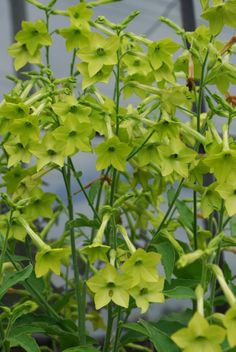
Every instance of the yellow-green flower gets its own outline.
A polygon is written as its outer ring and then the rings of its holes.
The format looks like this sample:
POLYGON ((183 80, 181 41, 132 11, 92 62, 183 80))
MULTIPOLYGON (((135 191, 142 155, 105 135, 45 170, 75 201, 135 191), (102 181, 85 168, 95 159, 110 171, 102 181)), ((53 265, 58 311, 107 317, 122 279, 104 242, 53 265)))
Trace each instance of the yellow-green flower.
POLYGON ((119 40, 118 36, 112 36, 105 38, 98 33, 92 33, 89 38, 89 42, 83 47, 79 51, 78 55, 83 61, 88 63, 88 72, 90 77, 92 77, 105 65, 111 66, 117 64, 117 52, 119 45, 119 40))
POLYGON ((40 277, 43 276, 48 273, 49 270, 52 270, 56 275, 60 275, 60 271, 61 263, 67 261, 71 251, 70 250, 69 248, 55 248, 51 249, 51 247, 40 250, 36 255, 35 260, 35 271, 36 277, 40 277))
POLYGON ((106 266, 99 271, 92 277, 86 282, 90 290, 95 294, 94 298, 96 309, 99 309, 106 305, 112 301, 116 304, 123 307, 127 308, 129 304, 129 294, 127 290, 131 287, 130 277, 124 274, 120 274, 111 264, 107 264, 106 266))
POLYGON ((143 249, 139 247, 132 255, 122 266, 121 270, 132 277, 131 281, 133 286, 140 283, 151 282, 157 282, 159 279, 159 275, 156 266, 160 261, 161 255, 157 253, 153 252, 147 252, 143 249))
POLYGON ((236 346, 236 304, 234 304, 226 313, 224 317, 223 318, 223 323, 227 330, 227 338, 229 342, 229 345, 232 347, 236 346))
POLYGON ((216 325, 210 325, 204 317, 200 313, 196 312, 190 321, 187 328, 181 329, 175 333, 171 336, 172 340, 185 352, 222 352, 220 345, 223 341, 225 337, 225 331, 223 328, 216 325))
POLYGON ((160 276, 157 282, 142 282, 137 285, 138 286, 132 287, 129 291, 130 295, 134 298, 137 306, 141 309, 141 314, 145 313, 148 309, 150 303, 163 303, 164 301, 164 295, 162 292, 164 284, 164 278, 160 276))

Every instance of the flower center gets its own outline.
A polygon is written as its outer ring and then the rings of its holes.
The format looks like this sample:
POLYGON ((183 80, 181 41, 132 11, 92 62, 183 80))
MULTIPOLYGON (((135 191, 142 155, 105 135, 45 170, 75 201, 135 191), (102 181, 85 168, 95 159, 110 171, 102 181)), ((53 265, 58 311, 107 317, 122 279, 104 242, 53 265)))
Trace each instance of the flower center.
POLYGON ((24 127, 28 128, 32 127, 32 126, 31 122, 28 121, 24 123, 24 127))
POLYGON ((56 153, 54 150, 50 149, 48 151, 47 149, 47 153, 49 156, 53 156, 57 154, 56 153))
POLYGON ((143 264, 143 261, 140 259, 138 259, 137 261, 136 259, 135 266, 139 266, 143 264))
POLYGON ((24 149, 24 147, 22 143, 17 143, 16 146, 20 149, 24 149))
POLYGON ((176 153, 173 154, 172 153, 170 157, 173 159, 177 159, 178 158, 178 154, 176 153))
POLYGON ((140 61, 141 60, 137 59, 135 61, 134 59, 133 65, 136 66, 140 66, 140 61))
POLYGON ((148 289, 146 288, 144 288, 140 290, 140 295, 144 295, 148 293, 148 289))
POLYGON ((73 137, 77 135, 77 132, 75 131, 71 131, 69 134, 70 137, 73 137))
POLYGON ((114 152, 115 151, 115 147, 112 146, 108 148, 109 153, 110 152, 114 152))
POLYGON ((74 105, 70 107, 69 112, 74 113, 76 113, 78 109, 79 108, 75 105, 74 105))
POLYGON ((97 55, 100 56, 104 56, 105 54, 105 50, 102 48, 98 48, 96 51, 97 55))
POLYGON ((115 287, 115 283, 113 282, 108 282, 107 284, 107 288, 114 288, 115 287))

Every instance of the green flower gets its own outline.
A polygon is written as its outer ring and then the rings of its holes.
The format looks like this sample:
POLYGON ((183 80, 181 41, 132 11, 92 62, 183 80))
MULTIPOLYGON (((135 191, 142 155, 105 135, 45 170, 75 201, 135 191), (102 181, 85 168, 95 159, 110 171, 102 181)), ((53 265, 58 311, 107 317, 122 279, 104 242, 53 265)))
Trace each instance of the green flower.
POLYGON ((219 194, 224 200, 225 207, 229 216, 234 216, 232 215, 236 214, 236 181, 235 177, 232 176, 228 178, 226 182, 216 187, 216 190, 219 194))
POLYGON ((104 83, 108 83, 112 72, 113 66, 103 66, 94 76, 90 77, 88 69, 88 64, 84 62, 77 65, 79 71, 82 75, 83 78, 82 83, 82 88, 83 90, 92 85, 99 82, 104 83))
POLYGON ((29 117, 14 120, 11 124, 9 128, 9 131, 14 134, 18 136, 20 140, 24 145, 30 142, 31 141, 35 141, 39 139, 40 131, 38 125, 38 118, 35 116, 27 116, 29 117))
POLYGON ((125 171, 125 169, 126 159, 129 154, 131 150, 131 149, 126 143, 120 142, 119 138, 117 136, 113 136, 113 137, 102 143, 95 148, 95 151, 98 156, 98 158, 96 162, 96 166, 97 170, 101 170, 104 169, 110 165, 111 165, 115 168, 120 171, 125 171))
POLYGON ((67 11, 68 11, 72 24, 82 24, 83 26, 87 26, 87 28, 89 28, 89 24, 88 23, 91 18, 93 14, 93 12, 89 9, 88 9, 86 4, 85 3, 81 3, 74 6, 68 7, 67 11))
POLYGON ((133 286, 140 283, 153 282, 157 282, 159 279, 159 274, 156 267, 159 262, 161 257, 160 254, 153 252, 147 252, 143 249, 139 247, 132 255, 122 266, 121 270, 132 277, 131 281, 133 286))
POLYGON ((41 62, 41 56, 39 48, 32 54, 30 54, 26 45, 18 42, 13 44, 8 48, 8 52, 10 56, 11 56, 15 59, 14 62, 14 67, 16 71, 20 69, 26 65, 27 63, 36 64, 40 64, 41 62))
POLYGON ((40 144, 33 144, 30 148, 30 152, 38 158, 37 165, 37 172, 41 169, 46 165, 50 163, 53 163, 61 167, 63 167, 65 154, 64 153, 64 147, 60 142, 55 139, 51 133, 49 133, 44 136, 40 144))
POLYGON ((149 74, 152 70, 152 69, 148 61, 147 57, 145 57, 143 53, 140 53, 140 56, 134 52, 133 54, 125 54, 122 61, 129 75, 139 74, 141 71, 144 76, 145 76, 149 74))
POLYGON ((210 155, 208 156, 204 159, 204 163, 209 167, 211 172, 213 172, 217 179, 220 183, 226 182, 229 176, 232 172, 236 171, 236 151, 234 150, 223 150, 223 151, 214 155, 210 155))
MULTIPOLYGON (((8 237, 11 238, 13 238, 19 241, 24 242, 26 237, 27 233, 25 229, 22 225, 18 223, 17 219, 20 214, 18 211, 15 211, 11 219, 11 223, 10 225, 8 237)), ((8 226, 10 218, 10 212, 7 213, 3 215, 0 215, 0 221, 1 235, 2 233, 5 237, 8 230, 8 226)))
POLYGON ((236 327, 236 304, 234 304, 226 313, 224 317, 223 318, 223 323, 227 330, 227 338, 229 342, 229 345, 232 347, 236 346, 236 333, 235 335, 236 327))
POLYGON ((158 70, 164 64, 165 64, 171 69, 173 66, 172 54, 173 54, 179 49, 180 45, 176 43, 170 38, 169 39, 168 37, 161 40, 154 42, 149 46, 148 53, 148 57, 150 61, 151 64, 155 70, 158 70))
POLYGON ((55 200, 55 194, 47 192, 43 192, 40 188, 36 188, 31 191, 31 197, 30 204, 25 208, 24 209, 24 213, 29 220, 32 220, 36 219, 40 216, 41 216, 45 218, 50 218, 53 216, 53 212, 51 207, 53 203, 55 200))
POLYGON ((92 33, 86 46, 82 47, 79 52, 78 55, 83 61, 88 63, 88 72, 90 77, 92 77, 105 65, 111 66, 117 64, 117 51, 119 47, 119 38, 116 36, 112 36, 105 38, 98 33, 92 33))
POLYGON ((49 270, 52 270, 56 275, 60 275, 60 270, 61 262, 69 261, 68 260, 68 258, 70 254, 70 249, 68 248, 59 248, 51 249, 50 247, 41 250, 36 254, 35 261, 35 271, 36 277, 40 277, 43 276, 48 273, 49 270))
POLYGON ((13 120, 16 119, 20 119, 27 118, 29 115, 29 106, 28 106, 23 103, 19 102, 20 103, 5 102, 0 108, 0 114, 4 116, 4 115, 13 120))
POLYGON ((57 141, 59 141, 63 144, 64 154, 67 155, 73 155, 79 150, 86 152, 91 151, 90 139, 89 138, 92 133, 92 129, 90 124, 86 123, 81 123, 78 118, 73 118, 67 117, 64 122, 64 125, 59 127, 53 131, 53 135, 57 141))
POLYGON ((157 282, 143 282, 136 286, 130 289, 129 288, 129 293, 135 300, 137 307, 141 308, 141 314, 145 313, 148 309, 149 307, 149 303, 163 303, 164 301, 164 296, 162 292, 164 284, 164 278, 160 277, 159 278, 157 282))
POLYGON ((88 117, 91 111, 91 108, 82 105, 78 103, 78 100, 73 96, 68 96, 63 98, 63 100, 52 105, 52 108, 55 113, 61 118, 62 122, 64 122, 66 118, 70 118, 74 119, 75 118, 79 120, 81 122, 89 122, 89 118, 88 117))
POLYGON ((72 24, 69 28, 65 28, 58 30, 58 32, 62 37, 66 39, 66 48, 69 52, 70 51, 81 46, 82 45, 86 45, 86 44, 88 40, 89 32, 84 25, 79 23, 77 24, 72 24))
POLYGON ((41 20, 37 20, 35 23, 31 22, 23 21, 22 24, 22 30, 18 32, 15 38, 18 41, 22 44, 25 44, 28 51, 30 55, 34 55, 41 46, 49 46, 52 44, 52 40, 47 30, 46 24, 41 20))
POLYGON ((172 340, 185 352, 221 352, 220 343, 224 341, 225 335, 225 330, 217 325, 210 325, 204 317, 197 312, 196 312, 190 321, 187 328, 183 328, 178 331, 171 336, 172 340))
POLYGON ((20 167, 22 166, 17 165, 17 166, 10 168, 7 171, 3 177, 4 182, 5 181, 8 193, 14 193, 18 185, 22 179, 29 174, 31 170, 20 167))
POLYGON ((202 17, 208 21, 210 26, 210 30, 213 35, 218 35, 221 31, 224 25, 227 25, 232 28, 235 29, 236 25, 236 20, 235 16, 236 10, 236 4, 235 0, 230 0, 226 2, 221 2, 212 7, 208 8, 203 12, 202 17))
POLYGON ((174 171, 178 174, 183 177, 188 177, 188 168, 189 164, 194 162, 196 156, 196 152, 187 147, 179 140, 172 140, 169 145, 164 145, 158 148, 160 164, 162 176, 167 176, 171 175, 174 171))
POLYGON ((96 309, 99 309, 106 305, 112 301, 116 304, 123 307, 127 308, 129 304, 129 295, 127 291, 130 287, 130 278, 124 274, 120 274, 111 264, 107 264, 105 267, 100 270, 92 277, 87 281, 87 285, 91 291, 95 294, 94 298, 96 309))
POLYGON ((110 246, 104 245, 102 243, 93 241, 94 242, 90 245, 88 245, 80 249, 80 252, 87 255, 90 263, 94 263, 96 260, 100 260, 104 262, 108 262, 107 253, 110 249, 110 246))
POLYGON ((14 136, 10 137, 6 143, 4 143, 4 148, 9 156, 8 161, 8 167, 15 165, 20 162, 29 163, 31 158, 31 154, 29 150, 29 145, 25 145, 20 141, 19 137, 12 137, 14 136))
POLYGON ((215 181, 214 183, 207 187, 206 188, 202 196, 201 200, 201 204, 202 214, 204 218, 206 218, 215 210, 219 210, 221 206, 221 199, 216 189, 217 184, 215 181))

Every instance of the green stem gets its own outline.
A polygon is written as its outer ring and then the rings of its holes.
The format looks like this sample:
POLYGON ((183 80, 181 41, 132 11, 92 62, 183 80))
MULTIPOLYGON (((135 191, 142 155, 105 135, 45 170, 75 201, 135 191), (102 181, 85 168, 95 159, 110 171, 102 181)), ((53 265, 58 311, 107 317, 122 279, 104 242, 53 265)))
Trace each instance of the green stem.
MULTIPOLYGON (((45 47, 46 51, 46 63, 48 68, 50 68, 50 64, 49 53, 49 46, 47 46, 45 47)), ((47 30, 49 33, 49 21, 50 13, 47 9, 45 12, 46 20, 46 24, 47 30)))
POLYGON ((110 352, 110 343, 112 332, 113 321, 112 308, 112 303, 110 302, 108 306, 108 313, 107 326, 105 340, 103 350, 103 352, 110 352))
POLYGON ((121 312, 121 307, 118 307, 117 321, 117 325, 115 338, 113 352, 118 352, 119 344, 120 337, 122 329, 121 312))
POLYGON ((153 236, 153 237, 150 242, 148 246, 148 247, 154 242, 158 235, 165 223, 174 206, 177 199, 181 191, 183 186, 184 179, 183 177, 179 184, 175 194, 172 201, 169 206, 169 207, 164 217, 156 231, 153 236))
POLYGON ((68 163, 71 168, 73 172, 73 174, 81 189, 90 207, 97 219, 98 219, 99 223, 101 223, 101 220, 97 212, 88 196, 84 187, 78 176, 77 176, 75 168, 72 161, 70 157, 68 159, 68 163))
POLYGON ((73 76, 74 74, 74 67, 76 55, 76 49, 74 49, 72 59, 70 66, 70 75, 73 76))
POLYGON ((4 259, 6 253, 8 241, 8 239, 10 231, 11 224, 12 220, 13 210, 10 211, 9 221, 8 219, 7 229, 4 241, 3 246, 1 253, 0 262, 0 281, 2 277, 2 271, 4 259))
POLYGON ((148 135, 144 141, 140 146, 135 149, 128 155, 127 160, 128 161, 132 158, 145 146, 148 141, 152 136, 155 132, 155 130, 152 130, 148 135))
MULTIPOLYGON (((38 302, 44 310, 50 314, 51 316, 52 317, 58 321, 62 320, 61 319, 60 317, 50 304, 47 301, 41 293, 27 280, 22 283, 22 284, 31 295, 36 298, 38 302)), ((19 271, 23 269, 23 267, 21 264, 15 263, 15 262, 8 250, 6 252, 7 256, 17 271, 19 271)))
MULTIPOLYGON (((74 228, 72 226, 70 229, 70 237, 72 256, 73 268, 74 272, 75 284, 75 292, 77 304, 78 314, 78 337, 81 344, 86 344, 85 325, 85 316, 81 315, 84 310, 82 306, 83 302, 81 298, 80 285, 80 281, 78 265, 76 248, 74 228)), ((74 217, 73 206, 73 202, 71 190, 71 179, 70 170, 69 166, 68 169, 67 173, 66 170, 65 165, 62 169, 62 172, 66 189, 67 195, 68 205, 69 221, 73 221, 74 217)))
MULTIPOLYGON (((216 288, 216 282, 217 280, 215 275, 213 275, 212 278, 211 286, 210 303, 210 314, 213 314, 214 312, 214 304, 216 288)), ((219 219, 218 234, 222 231, 223 226, 224 210, 224 201, 222 200, 221 208, 220 213, 219 219)), ((218 265, 219 265, 221 252, 221 243, 219 243, 219 245, 217 249, 215 260, 215 264, 218 265)))
POLYGON ((195 191, 193 191, 193 227, 194 243, 194 250, 198 249, 197 236, 197 201, 198 203, 197 198, 197 192, 195 191))

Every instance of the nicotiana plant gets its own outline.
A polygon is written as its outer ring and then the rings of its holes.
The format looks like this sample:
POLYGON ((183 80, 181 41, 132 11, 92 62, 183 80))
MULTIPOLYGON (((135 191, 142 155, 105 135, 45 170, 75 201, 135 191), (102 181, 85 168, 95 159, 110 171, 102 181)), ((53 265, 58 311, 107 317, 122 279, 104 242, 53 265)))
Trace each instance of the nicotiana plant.
POLYGON ((235 277, 225 257, 226 252, 236 253, 236 146, 233 134, 233 121, 236 116, 236 98, 231 91, 236 81, 236 68, 232 61, 235 51, 236 35, 221 42, 220 35, 224 27, 236 29, 236 0, 201 0, 203 24, 193 32, 187 32, 167 18, 161 17, 160 21, 169 26, 178 40, 157 37, 155 41, 129 31, 129 24, 140 14, 136 10, 117 24, 101 15, 95 18, 93 8, 116 1, 109 0, 83 1, 64 10, 53 0, 46 5, 37 0, 25 0, 42 12, 42 18, 34 22, 24 21, 9 50, 16 70, 20 70, 22 79, 17 76, 7 76, 14 84, 13 89, 5 95, 0 105, 1 156, 0 275, 0 349, 4 352, 14 351, 15 346, 27 352, 51 351, 76 352, 123 352, 127 351, 190 352, 232 352, 236 350, 236 295, 235 277), (51 67, 51 54, 54 39, 59 35, 65 42, 65 49, 71 56, 67 77, 56 77, 51 67), (173 299, 187 300, 189 309, 165 315, 162 303, 173 299), (66 203, 45 184, 45 175, 51 174, 62 184, 67 196, 66 203), (84 155, 93 155, 97 178, 85 180, 83 165, 84 155), (64 16, 68 24, 65 28, 51 28, 52 16, 64 16), (152 303, 158 318, 150 322, 146 313, 152 303), (47 346, 38 338, 39 334, 50 337, 47 346), (110 85, 111 95, 104 95, 104 83, 110 85), (33 70, 22 72, 27 63, 33 64, 33 70), (86 213, 83 206, 82 196, 91 211, 86 213), (65 225, 58 227, 54 225, 66 217, 65 225), (211 182, 206 183, 206 174, 210 174, 211 182), (52 239, 52 230, 57 232, 56 238, 52 239))

